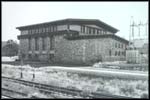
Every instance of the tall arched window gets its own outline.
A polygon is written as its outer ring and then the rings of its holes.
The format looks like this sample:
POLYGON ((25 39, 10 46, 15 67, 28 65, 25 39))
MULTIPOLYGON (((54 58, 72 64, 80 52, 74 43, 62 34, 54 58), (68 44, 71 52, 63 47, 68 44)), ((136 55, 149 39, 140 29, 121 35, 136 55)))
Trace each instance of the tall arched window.
POLYGON ((46 50, 46 38, 44 37, 42 37, 42 50, 46 50))
POLYGON ((50 39, 50 49, 53 50, 55 45, 54 43, 55 41, 54 36, 51 36, 50 39))
POLYGON ((31 45, 32 41, 31 43, 31 38, 29 38, 29 43, 28 41, 29 48, 29 52, 31 49, 31 45))
POLYGON ((111 56, 111 50, 109 50, 109 56, 111 56))
POLYGON ((39 50, 38 38, 35 38, 35 50, 39 50))

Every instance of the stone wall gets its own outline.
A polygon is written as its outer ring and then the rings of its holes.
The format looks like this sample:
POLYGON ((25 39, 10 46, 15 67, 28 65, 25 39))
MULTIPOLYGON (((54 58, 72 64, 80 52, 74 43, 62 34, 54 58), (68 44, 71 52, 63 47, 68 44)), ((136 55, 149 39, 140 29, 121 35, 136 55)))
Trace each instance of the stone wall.
POLYGON ((90 39, 74 40, 67 40, 65 39, 61 36, 57 36, 56 39, 55 57, 55 61, 57 62, 66 63, 85 64, 89 64, 94 62, 99 61, 102 59, 103 60, 105 60, 108 55, 109 55, 109 51, 108 51, 111 46, 110 45, 109 39, 108 38, 100 39, 90 39))
POLYGON ((96 62, 101 60, 104 61, 106 56, 108 55, 108 51, 109 47, 110 47, 109 42, 107 38, 102 38, 104 39, 100 38, 102 39, 90 39, 86 40, 86 44, 85 47, 86 45, 85 49, 86 47, 85 52, 85 59, 86 63, 90 63, 88 64, 96 62))
POLYGON ((55 62, 62 63, 74 63, 79 64, 77 63, 82 63, 83 51, 83 46, 82 48, 83 43, 82 41, 84 40, 72 41, 64 39, 62 36, 56 36, 55 39, 55 46, 56 44, 55 49, 55 62))
POLYGON ((65 39, 61 36, 57 36, 56 38, 56 42, 55 59, 56 62, 67 63, 76 63, 76 64, 80 63, 85 64, 89 64, 94 63, 100 61, 110 61, 121 60, 125 60, 125 56, 115 56, 115 52, 116 50, 125 51, 125 48, 119 48, 119 49, 114 47, 114 44, 119 41, 117 41, 111 38, 107 38, 91 39, 73 40, 67 40, 65 39), (110 52, 111 50, 111 54, 110 56, 110 52))
MULTIPOLYGON (((125 59, 125 56, 115 56, 115 51, 119 50, 121 51, 125 51, 125 48, 115 48, 115 44, 116 42, 118 43, 120 41, 117 41, 111 38, 104 38, 90 39, 72 40, 68 40, 63 37, 63 35, 57 35, 59 36, 55 36, 54 43, 55 43, 54 56, 54 62, 57 63, 62 63, 79 64, 91 64, 100 61, 112 61, 116 60, 125 59), (110 49, 111 51, 111 57, 110 54, 110 49)), ((38 38, 39 50, 37 51, 35 51, 35 42, 34 38, 32 39, 31 40, 32 44, 31 45, 31 49, 32 53, 30 54, 34 57, 33 58, 35 57, 42 61, 50 61, 49 57, 50 55, 50 37, 46 37, 46 50, 43 51, 42 48, 42 38, 38 38), (36 53, 38 56, 37 58, 35 55, 36 53)), ((28 39, 21 39, 20 42, 21 46, 21 50, 26 54, 26 58, 28 58, 28 52, 29 54, 28 47, 28 39)))

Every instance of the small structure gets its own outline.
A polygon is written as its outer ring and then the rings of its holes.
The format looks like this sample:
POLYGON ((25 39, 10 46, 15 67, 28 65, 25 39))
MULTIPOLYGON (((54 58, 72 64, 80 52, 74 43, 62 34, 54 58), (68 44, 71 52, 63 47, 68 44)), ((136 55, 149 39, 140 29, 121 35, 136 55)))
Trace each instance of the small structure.
POLYGON ((143 39, 136 39, 133 43, 133 44, 129 46, 129 47, 126 51, 126 59, 128 63, 141 63, 139 64, 144 63, 148 63, 148 43, 147 42, 143 42, 143 39))

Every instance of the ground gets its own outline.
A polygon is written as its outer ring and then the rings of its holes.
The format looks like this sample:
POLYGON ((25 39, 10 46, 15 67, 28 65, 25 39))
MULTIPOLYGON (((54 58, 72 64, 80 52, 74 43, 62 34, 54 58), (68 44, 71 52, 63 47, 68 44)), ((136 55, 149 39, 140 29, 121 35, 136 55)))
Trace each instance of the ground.
POLYGON ((65 87, 72 88, 80 89, 84 91, 97 92, 103 92, 112 94, 116 95, 120 95, 125 96, 139 98, 146 94, 147 96, 148 94, 148 72, 138 71, 133 71, 113 69, 95 68, 94 68, 90 66, 82 68, 83 67, 73 67, 71 68, 59 66, 52 66, 36 68, 29 65, 20 66, 16 66, 7 64, 2 64, 2 75, 18 78, 20 78, 21 67, 22 69, 23 75, 23 79, 31 81, 41 82, 42 83, 49 84, 57 86, 61 86, 65 87), (35 74, 35 78, 33 81, 33 72, 35 74), (135 80, 129 78, 134 77, 135 77, 135 80), (113 76, 111 77, 106 77, 108 76, 113 76), (123 78, 123 77, 127 77, 128 78, 123 78), (83 73, 85 74, 80 74, 83 73))

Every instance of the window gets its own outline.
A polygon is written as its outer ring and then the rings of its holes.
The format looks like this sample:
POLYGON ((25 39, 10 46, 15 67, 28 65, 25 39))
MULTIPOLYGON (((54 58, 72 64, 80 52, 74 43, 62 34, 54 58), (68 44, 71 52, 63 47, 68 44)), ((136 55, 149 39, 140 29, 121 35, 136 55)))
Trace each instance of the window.
POLYGON ((120 44, 118 44, 118 48, 120 48, 120 44))
POLYGON ((43 37, 42 40, 42 50, 46 50, 46 38, 43 37))
POLYGON ((53 32, 55 32, 55 26, 53 26, 53 32))
POLYGON ((51 36, 50 39, 50 49, 53 50, 54 48, 54 36, 51 36))
POLYGON ((49 59, 52 61, 54 61, 54 54, 49 54, 49 59))
POLYGON ((125 51, 127 48, 125 44, 124 47, 125 51))
POLYGON ((39 33, 42 33, 42 28, 39 28, 39 33))
POLYGON ((85 33, 85 26, 81 26, 81 32, 84 33, 85 33))
POLYGON ((115 56, 117 56, 117 51, 115 51, 115 56))
POLYGON ((101 35, 103 35, 103 30, 101 30, 101 35))
POLYGON ((39 30, 35 29, 35 33, 38 33, 38 31, 39 30))
POLYGON ((122 47, 123 49, 123 45, 122 43, 122 47))
POLYGON ((91 29, 91 34, 93 34, 93 28, 89 28, 91 29))
POLYGON ((40 33, 40 28, 37 29, 38 32, 36 33, 40 33))
POLYGON ((31 45, 32 41, 31 43, 31 38, 29 38, 29 44, 28 42, 29 48, 30 51, 31 49, 31 45))
POLYGON ((37 54, 35 54, 35 59, 38 60, 39 55, 37 54))
POLYGON ((92 29, 90 27, 89 30, 89 34, 91 34, 92 29))
POLYGON ((124 51, 124 57, 126 55, 126 51, 124 51))
POLYGON ((44 34, 46 31, 46 29, 44 27, 43 30, 44 34))
POLYGON ((41 28, 41 32, 42 34, 44 30, 42 29, 44 28, 41 28))
POLYGON ((83 31, 83 26, 81 26, 81 34, 83 31))
POLYGON ((24 31, 21 31, 22 36, 24 33, 24 31))
POLYGON ((120 50, 118 53, 118 56, 120 56, 120 50))
POLYGON ((109 50, 109 56, 111 56, 111 50, 109 50))
POLYGON ((32 58, 31 54, 28 54, 28 58, 31 59, 32 58))
POLYGON ((35 50, 38 50, 39 49, 38 38, 35 38, 35 50))
POLYGON ((51 25, 49 28, 49 32, 51 32, 51 25))
POLYGON ((51 32, 53 32, 53 26, 51 26, 51 32))
POLYGON ((93 27, 93 34, 95 34, 95 29, 93 27))
POLYGON ((99 32, 98 28, 97 30, 96 28, 96 34, 100 33, 99 32))
POLYGON ((99 30, 99 34, 103 33, 101 32, 103 31, 99 30))
POLYGON ((29 30, 29 34, 31 34, 31 30, 29 30))
POLYGON ((124 52, 122 52, 122 55, 124 55, 124 52))
POLYGON ((106 34, 106 31, 103 30, 103 34, 106 34))
POLYGON ((55 26, 55 31, 57 31, 57 26, 55 26))
POLYGON ((83 33, 85 33, 85 26, 83 26, 83 33))
POLYGON ((46 31, 47 33, 49 30, 47 26, 46 31))
POLYGON ((115 43, 115 48, 117 48, 117 43, 115 43))
POLYGON ((87 26, 86 31, 88 35, 89 31, 88 27, 87 26))
POLYGON ((70 30, 70 26, 71 25, 67 24, 67 31, 70 30))
POLYGON ((35 32, 35 29, 32 29, 32 34, 36 33, 35 32))
POLYGON ((44 32, 43 31, 43 28, 40 28, 40 33, 44 32))

